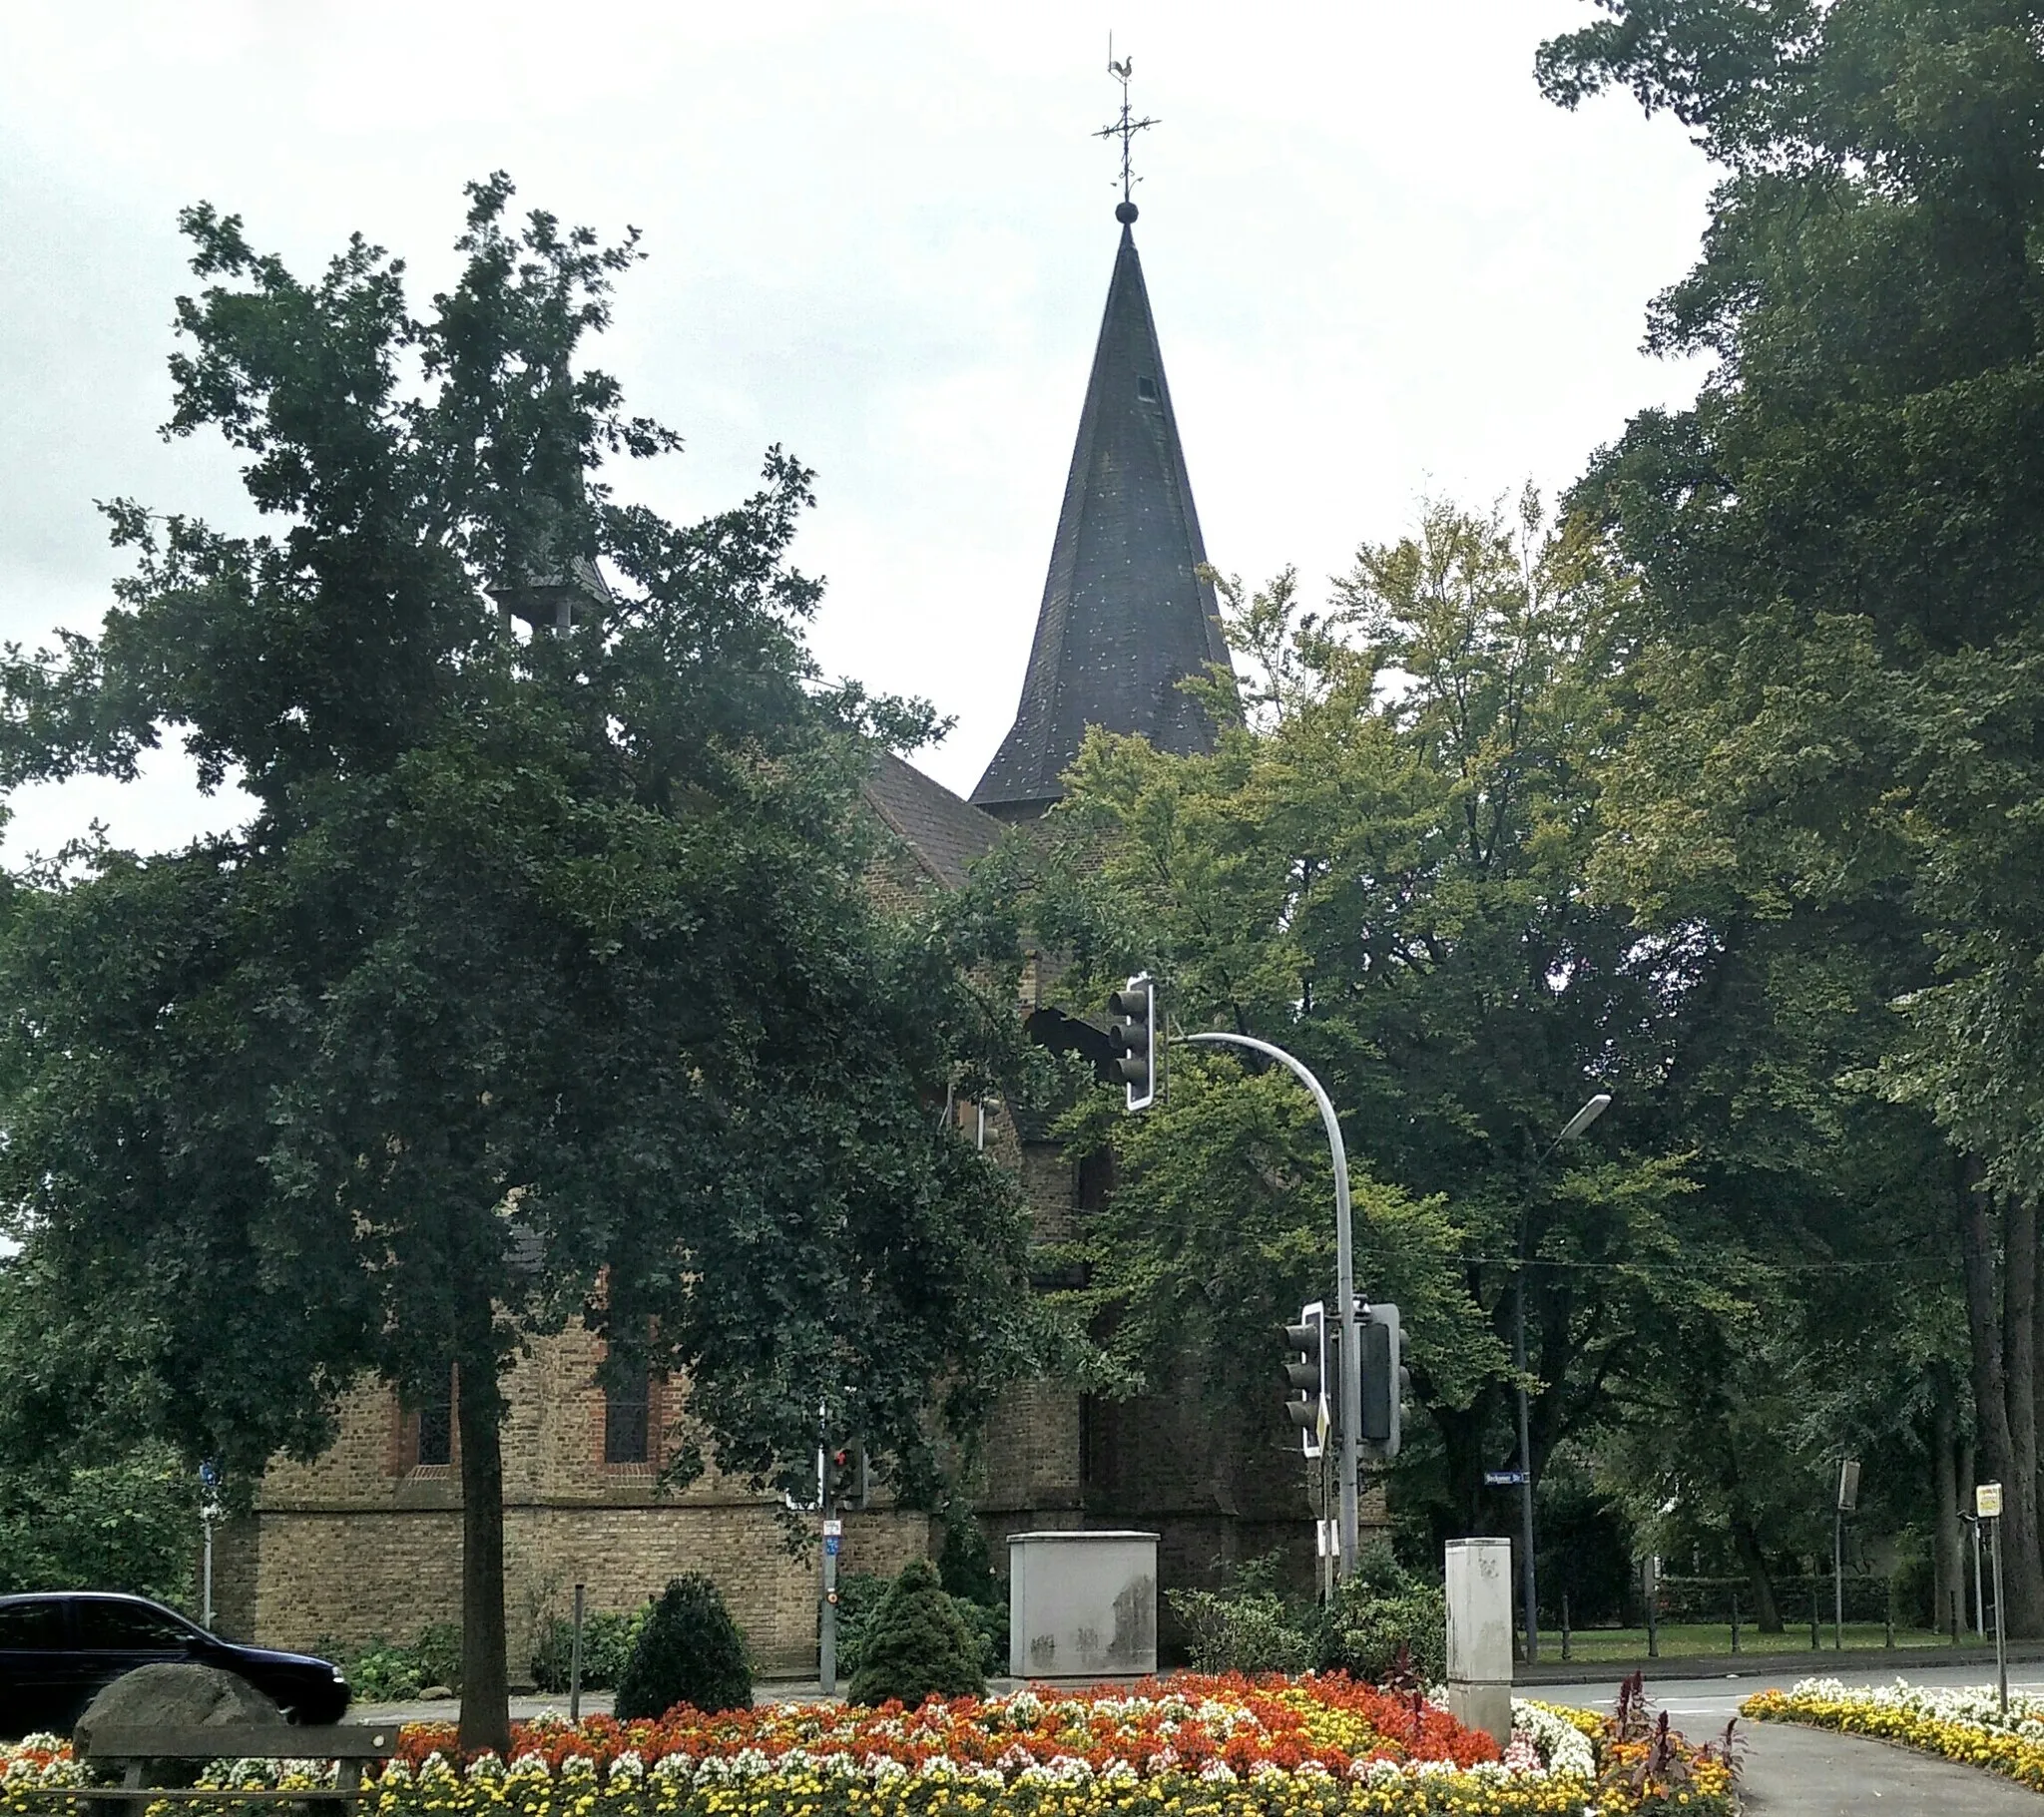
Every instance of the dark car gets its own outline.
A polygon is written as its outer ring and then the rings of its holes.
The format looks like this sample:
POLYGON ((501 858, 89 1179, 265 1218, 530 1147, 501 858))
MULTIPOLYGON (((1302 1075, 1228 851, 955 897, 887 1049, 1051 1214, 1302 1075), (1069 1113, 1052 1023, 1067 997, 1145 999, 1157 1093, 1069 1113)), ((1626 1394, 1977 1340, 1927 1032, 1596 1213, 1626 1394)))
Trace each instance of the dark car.
POLYGON ((94 1695, 112 1680, 143 1664, 190 1662, 219 1667, 244 1679, 275 1701, 295 1721, 319 1725, 340 1719, 351 1693, 341 1669, 321 1659, 226 1641, 159 1603, 135 1595, 78 1591, 0 1596, 0 1736, 15 1738, 33 1731, 69 1732, 94 1695))

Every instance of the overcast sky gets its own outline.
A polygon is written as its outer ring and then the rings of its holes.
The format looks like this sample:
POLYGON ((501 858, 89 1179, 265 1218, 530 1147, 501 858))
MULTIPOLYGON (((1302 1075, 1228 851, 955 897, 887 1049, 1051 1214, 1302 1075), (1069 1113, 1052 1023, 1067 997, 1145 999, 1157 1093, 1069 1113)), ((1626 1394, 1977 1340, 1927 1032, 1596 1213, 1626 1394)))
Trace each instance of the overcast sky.
MULTIPOLYGON (((692 518, 741 496, 773 441, 816 468, 819 500, 795 559, 830 583, 813 642, 826 670, 933 699, 957 727, 921 764, 968 792, 1013 715, 1116 239, 1113 151, 1088 136, 1116 111, 1106 40, 1135 58, 1137 104, 1162 122, 1139 141, 1138 234, 1211 560, 1252 580, 1295 562, 1312 594, 1362 540, 1396 536, 1433 492, 1482 503, 1531 479, 1552 493, 1641 406, 1687 400, 1700 374, 1639 352, 1645 303, 1694 260, 1712 173, 1676 126, 1611 97, 1569 116, 1541 102, 1530 75, 1539 39, 1590 17, 1587 0, 1358 0, 1256 11, 1238 4, 782 5, 326 0, 10 0, 0 15, 0 635, 34 644, 59 625, 96 628, 115 565, 92 501, 118 496, 245 525, 233 458, 216 438, 164 444, 172 297, 190 286, 174 215, 199 198, 245 216, 251 239, 308 270, 355 228, 410 260, 420 300, 449 271, 464 179, 508 169, 524 202, 611 233, 638 225, 651 259, 626 281, 599 360, 688 441, 684 455, 619 476, 627 493, 692 518)), ((166 754, 134 788, 86 782, 19 792, 5 854, 51 849, 97 815, 122 843, 157 849, 238 818, 235 800, 198 797, 182 758, 166 754)))

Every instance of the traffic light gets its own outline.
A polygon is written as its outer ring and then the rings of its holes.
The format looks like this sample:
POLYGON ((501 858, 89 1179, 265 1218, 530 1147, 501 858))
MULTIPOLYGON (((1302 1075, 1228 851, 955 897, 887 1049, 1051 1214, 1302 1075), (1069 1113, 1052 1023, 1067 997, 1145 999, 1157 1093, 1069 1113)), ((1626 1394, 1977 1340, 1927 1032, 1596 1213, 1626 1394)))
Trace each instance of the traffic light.
POLYGON ((1147 1109, 1154 1101, 1157 1081, 1156 986, 1149 973, 1133 975, 1122 989, 1109 995, 1109 1044, 1116 1076, 1125 1083, 1129 1112, 1147 1109))
POLYGON ((1285 1407, 1288 1419, 1299 1432, 1304 1456, 1309 1459, 1319 1458, 1331 1427, 1329 1332, 1322 1302, 1312 1302, 1301 1308, 1298 1322, 1282 1328, 1287 1350, 1285 1373, 1289 1391, 1285 1407))
POLYGON ((871 1477, 869 1456, 863 1443, 854 1442, 827 1449, 822 1453, 822 1504, 827 1513, 847 1507, 863 1511, 869 1506, 871 1477))
POLYGON ((1364 1454, 1378 1461, 1390 1461, 1400 1448, 1403 1408, 1409 1387, 1399 1309, 1394 1303, 1378 1303, 1365 1307, 1365 1320, 1361 1327, 1361 1444, 1364 1454))

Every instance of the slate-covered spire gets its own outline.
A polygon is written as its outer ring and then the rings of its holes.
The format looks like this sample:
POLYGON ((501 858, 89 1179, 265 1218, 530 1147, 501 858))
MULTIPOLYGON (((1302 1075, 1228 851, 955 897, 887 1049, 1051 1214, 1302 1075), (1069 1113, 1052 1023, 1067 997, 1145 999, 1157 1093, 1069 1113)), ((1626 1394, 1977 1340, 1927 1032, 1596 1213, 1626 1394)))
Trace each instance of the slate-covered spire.
POLYGON ((1204 711, 1176 684, 1185 677, 1230 662, 1213 591, 1196 573, 1206 556, 1132 228, 1137 210, 1126 201, 1117 209, 1122 233, 1055 540, 1032 653, 1014 724, 972 795, 973 803, 1007 820, 1033 817, 1063 794, 1059 775, 1073 761, 1088 725, 1147 736, 1159 748, 1182 754, 1211 749, 1215 731, 1204 711))

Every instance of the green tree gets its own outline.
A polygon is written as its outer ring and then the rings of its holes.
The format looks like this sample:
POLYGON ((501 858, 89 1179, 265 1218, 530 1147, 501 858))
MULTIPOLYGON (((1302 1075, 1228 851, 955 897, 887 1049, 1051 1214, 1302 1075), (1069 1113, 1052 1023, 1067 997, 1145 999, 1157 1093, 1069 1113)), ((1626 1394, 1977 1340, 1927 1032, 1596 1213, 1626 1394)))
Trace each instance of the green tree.
POLYGON ((125 1590, 191 1609, 200 1530, 198 1474, 171 1446, 156 1438, 109 1434, 90 1421, 50 1434, 30 1434, 8 1419, 22 1386, 52 1379, 63 1367, 55 1352, 61 1342, 45 1317, 51 1283, 40 1277, 32 1255, 0 1256, 0 1379, 11 1391, 0 1395, 0 1594, 64 1588, 125 1590))
POLYGON ((2038 7, 2004 0, 1612 1, 1602 18, 1542 48, 1542 85, 1564 106, 1615 85, 1680 118, 1724 170, 1700 263, 1654 307, 1649 344, 1718 360, 1694 408, 1638 417, 1579 493, 1643 586, 1642 719, 1609 803, 1602 880, 1664 934, 1743 956, 1715 971, 1772 985, 1857 1009, 1846 1072, 1810 1086, 1871 1082, 1942 1132, 1942 1149, 1891 1109, 1918 1154, 1892 1194, 1923 1210, 1910 1242, 1944 1253, 1940 1292, 1964 1302, 1973 1419, 1989 1471, 2008 1484, 2009 1618, 2014 1631, 2044 1632, 2044 1571, 2037 1506, 2038 1190, 2044 1185, 2041 943, 2034 906, 2044 862, 2033 805, 2044 790, 2035 730, 2044 699, 2044 277, 2034 251, 2044 227, 2044 51, 2038 7))
POLYGON ((579 1317, 607 1338, 613 1375, 653 1368, 689 1378, 689 1440, 761 1486, 801 1479, 819 1398, 910 1486, 928 1478, 940 1416, 969 1429, 1025 1341, 1024 1232, 1011 1186, 928 1107, 1000 1038, 928 915, 882 915, 865 883, 873 852, 856 796, 877 739, 909 744, 929 730, 927 710, 821 684, 800 641, 818 589, 785 562, 809 476, 776 451, 758 495, 692 529, 612 500, 601 462, 675 446, 576 355, 636 252, 536 213, 510 226, 508 181, 474 185, 456 281, 414 314, 399 264, 359 238, 306 281, 206 206, 184 216, 204 292, 180 303, 174 433, 221 432, 273 532, 244 539, 118 504, 114 538, 136 561, 101 632, 0 669, 0 781, 134 771, 140 753, 174 731, 214 784, 235 773, 256 800, 247 828, 156 859, 89 844, 15 886, 0 969, 8 1011, 0 1051, 6 1218, 45 1280, 53 1353, 11 1417, 46 1436, 89 1410, 227 1462, 244 1495, 274 1450, 317 1451, 340 1393, 369 1371, 414 1394, 455 1377, 463 1516, 463 1746, 507 1743, 500 1431, 504 1370, 522 1345, 579 1317))
MULTIPOLYGON (((1417 1381, 1437 1442, 1416 1456, 1440 1535, 1478 1530, 1498 1517, 1482 1475, 1510 1459, 1514 1283, 1526 1279, 1535 1466, 1600 1414, 1615 1376, 1649 1361, 1674 1309, 1738 1303, 1718 1259, 1738 1234, 1719 1206, 1698 1194, 1653 1107, 1681 1014, 1627 910, 1592 900, 1585 883, 1604 767, 1621 736, 1629 587, 1574 533, 1545 536, 1531 499, 1519 521, 1431 506, 1415 536, 1364 548, 1326 615, 1304 615, 1289 575, 1257 596, 1227 585, 1234 645, 1251 659, 1250 723, 1227 729, 1213 755, 1174 759, 1133 738, 1090 737, 1053 821, 1070 829, 1026 889, 1039 934, 1078 962, 1062 987, 1083 1008, 1121 966, 1158 967, 1176 1020, 1278 1039, 1313 1066, 1343 1115, 1358 1188, 1360 1280, 1408 1309, 1417 1381), (1596 1088, 1619 1097, 1592 1143, 1548 1158, 1553 1134, 1596 1088)), ((1101 1094, 1074 1115, 1076 1136, 1116 1143, 1116 1190, 1086 1236, 1092 1282, 1082 1305, 1129 1377, 1156 1376, 1171 1351, 1201 1353, 1200 1378, 1244 1407, 1268 1409, 1277 1314, 1332 1282, 1327 1154, 1311 1108, 1286 1079, 1173 1048, 1170 1092, 1157 1112, 1124 1121, 1101 1094)))

